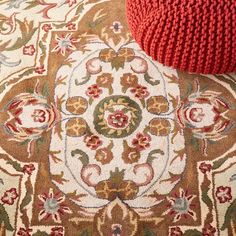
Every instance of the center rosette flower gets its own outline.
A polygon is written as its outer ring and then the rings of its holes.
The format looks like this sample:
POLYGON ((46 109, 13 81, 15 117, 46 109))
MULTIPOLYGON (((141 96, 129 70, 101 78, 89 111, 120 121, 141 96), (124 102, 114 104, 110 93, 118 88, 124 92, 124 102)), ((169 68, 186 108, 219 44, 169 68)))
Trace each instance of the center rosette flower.
POLYGON ((124 128, 128 123, 128 116, 124 114, 124 112, 120 110, 117 110, 119 111, 115 111, 112 115, 111 113, 108 117, 108 124, 116 128, 124 128))
POLYGON ((122 96, 116 95, 118 96, 110 96, 105 98, 98 103, 95 108, 94 113, 94 126, 97 132, 102 135, 111 138, 122 138, 132 133, 136 130, 140 123, 142 119, 142 111, 137 103, 133 100, 126 96, 122 96))

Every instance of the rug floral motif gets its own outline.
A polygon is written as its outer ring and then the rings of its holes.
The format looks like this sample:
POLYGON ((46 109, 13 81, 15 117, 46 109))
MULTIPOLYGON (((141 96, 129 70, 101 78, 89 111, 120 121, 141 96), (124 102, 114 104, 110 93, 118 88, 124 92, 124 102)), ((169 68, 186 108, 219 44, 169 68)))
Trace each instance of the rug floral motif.
POLYGON ((77 0, 1 0, 0 5, 0 124, 0 235, 39 236, 174 236, 236 236, 236 114, 235 110, 236 76, 232 74, 206 76, 186 73, 166 67, 149 59, 132 38, 126 23, 124 0, 112 0, 108 1, 90 0, 81 1, 77 0))

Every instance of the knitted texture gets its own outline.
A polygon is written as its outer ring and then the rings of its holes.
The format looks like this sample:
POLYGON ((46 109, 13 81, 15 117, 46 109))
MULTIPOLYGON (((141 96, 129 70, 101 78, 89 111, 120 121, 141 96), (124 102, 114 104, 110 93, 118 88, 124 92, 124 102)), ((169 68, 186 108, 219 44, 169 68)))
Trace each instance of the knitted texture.
POLYGON ((168 66, 191 72, 202 73, 223 73, 236 71, 236 0, 127 0, 126 6, 128 23, 133 36, 144 51, 154 59, 168 66))

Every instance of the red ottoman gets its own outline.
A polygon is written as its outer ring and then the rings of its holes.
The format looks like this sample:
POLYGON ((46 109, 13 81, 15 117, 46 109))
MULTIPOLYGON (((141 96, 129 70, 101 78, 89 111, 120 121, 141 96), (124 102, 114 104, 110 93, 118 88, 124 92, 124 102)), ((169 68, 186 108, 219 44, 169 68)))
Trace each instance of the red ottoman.
POLYGON ((191 72, 202 73, 209 73, 216 74, 236 71, 236 0, 127 0, 126 6, 128 23, 133 36, 143 50, 155 60, 157 60, 165 65, 191 72))

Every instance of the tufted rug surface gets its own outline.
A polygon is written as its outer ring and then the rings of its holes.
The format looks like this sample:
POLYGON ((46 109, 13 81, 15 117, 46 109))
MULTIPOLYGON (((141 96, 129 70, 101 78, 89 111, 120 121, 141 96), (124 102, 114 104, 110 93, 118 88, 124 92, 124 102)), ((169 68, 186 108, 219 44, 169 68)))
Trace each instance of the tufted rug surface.
POLYGON ((0 236, 172 236, 236 236, 236 110, 236 74, 212 75, 191 74, 165 67, 147 57, 132 38, 126 23, 124 0, 110 0, 106 1, 92 0, 1 0, 0 5, 0 217, 0 236))

